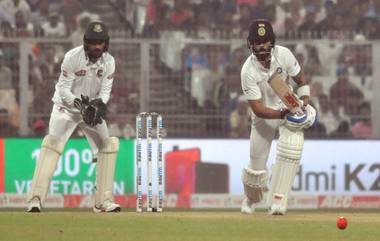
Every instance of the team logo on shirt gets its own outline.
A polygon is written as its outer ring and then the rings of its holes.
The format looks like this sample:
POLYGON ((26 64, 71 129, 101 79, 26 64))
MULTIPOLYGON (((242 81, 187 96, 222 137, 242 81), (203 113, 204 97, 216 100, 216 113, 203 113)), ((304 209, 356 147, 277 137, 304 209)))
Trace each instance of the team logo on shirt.
POLYGON ((103 70, 101 69, 100 68, 97 72, 96 76, 99 78, 101 78, 103 75, 103 70))
POLYGON ((277 73, 280 74, 283 72, 282 68, 280 67, 279 66, 276 70, 277 73))
POLYGON ((86 74, 86 70, 80 70, 76 72, 75 71, 75 75, 79 77, 81 76, 85 76, 86 74))

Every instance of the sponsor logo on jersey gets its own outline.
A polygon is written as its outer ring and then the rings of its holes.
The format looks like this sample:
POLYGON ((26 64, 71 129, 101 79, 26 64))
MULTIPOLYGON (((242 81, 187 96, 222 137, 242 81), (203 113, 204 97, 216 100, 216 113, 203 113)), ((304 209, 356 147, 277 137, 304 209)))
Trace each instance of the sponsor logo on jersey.
POLYGON ((86 70, 80 70, 74 73, 76 74, 74 75, 79 76, 85 76, 86 74, 86 70))

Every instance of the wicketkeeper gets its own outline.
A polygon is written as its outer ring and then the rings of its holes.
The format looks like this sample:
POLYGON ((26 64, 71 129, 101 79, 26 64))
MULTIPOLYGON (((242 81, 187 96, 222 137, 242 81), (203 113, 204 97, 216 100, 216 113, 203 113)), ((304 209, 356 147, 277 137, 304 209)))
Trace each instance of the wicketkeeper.
POLYGON ((65 144, 77 126, 82 129, 97 159, 96 187, 94 212, 120 212, 120 206, 113 201, 113 184, 115 164, 119 146, 118 138, 109 136, 107 125, 105 119, 107 110, 106 105, 110 97, 115 69, 115 62, 113 56, 108 53, 109 37, 106 26, 101 22, 91 22, 88 27, 83 37, 83 45, 75 48, 67 52, 61 66, 61 71, 52 100, 54 104, 50 119, 48 135, 44 137, 39 158, 37 162, 30 190, 28 194, 28 212, 40 212, 41 206, 44 202, 48 191, 51 179, 55 170, 59 158, 63 151, 65 144))
POLYGON ((300 162, 304 140, 303 130, 310 127, 314 123, 316 112, 309 104, 310 89, 306 82, 300 66, 295 57, 289 49, 275 44, 275 36, 270 21, 260 19, 252 22, 249 29, 249 35, 247 39, 247 44, 252 53, 245 62, 241 71, 241 79, 242 89, 252 111, 252 123, 250 139, 250 164, 242 170, 242 179, 245 195, 241 208, 241 212, 250 214, 254 212, 255 205, 263 200, 263 192, 268 191, 268 175, 267 162, 272 141, 279 129, 279 137, 277 145, 277 157, 272 169, 271 180, 267 197, 267 204, 270 214, 286 214, 288 195, 300 162), (288 84, 291 78, 295 83, 296 93, 303 102, 302 111, 295 116, 288 110, 269 84, 268 80, 275 72, 279 74, 281 79, 288 84))

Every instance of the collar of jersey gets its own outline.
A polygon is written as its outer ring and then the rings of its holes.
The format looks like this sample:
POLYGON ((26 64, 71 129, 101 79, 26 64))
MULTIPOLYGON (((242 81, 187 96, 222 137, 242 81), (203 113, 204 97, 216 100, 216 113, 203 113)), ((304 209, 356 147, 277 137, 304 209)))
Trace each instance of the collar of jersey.
POLYGON ((101 66, 102 64, 103 66, 104 60, 104 52, 103 55, 94 63, 92 63, 89 59, 87 55, 86 56, 87 63, 86 66, 89 66, 91 68, 96 68, 101 66))

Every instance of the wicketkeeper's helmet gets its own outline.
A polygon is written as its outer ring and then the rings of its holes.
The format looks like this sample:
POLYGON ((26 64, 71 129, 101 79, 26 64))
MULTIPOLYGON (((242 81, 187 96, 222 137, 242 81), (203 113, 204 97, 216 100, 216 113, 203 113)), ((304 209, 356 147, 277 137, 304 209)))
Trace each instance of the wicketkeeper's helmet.
POLYGON ((91 41, 97 40, 100 41, 104 41, 106 44, 104 51, 107 51, 108 49, 109 43, 109 39, 108 30, 104 23, 100 22, 91 22, 88 26, 85 32, 83 39, 85 48, 86 48, 86 44, 91 44, 91 41))

